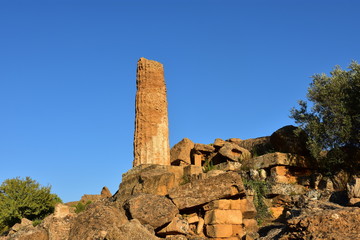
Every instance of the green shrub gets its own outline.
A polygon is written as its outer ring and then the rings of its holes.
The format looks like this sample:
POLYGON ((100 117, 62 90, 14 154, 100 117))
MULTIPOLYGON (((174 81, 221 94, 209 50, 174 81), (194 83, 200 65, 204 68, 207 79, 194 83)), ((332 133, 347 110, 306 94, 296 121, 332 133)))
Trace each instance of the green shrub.
POLYGON ((264 181, 259 180, 255 180, 243 178, 243 183, 246 189, 250 189, 254 191, 254 201, 253 201, 257 211, 257 215, 256 218, 260 226, 263 223, 264 219, 268 218, 271 216, 267 206, 264 201, 264 199, 267 193, 268 193, 269 185, 264 181))
POLYGON ((203 166, 203 172, 205 172, 205 173, 209 171, 217 169, 217 168, 214 164, 213 166, 213 162, 210 160, 206 160, 203 166))
POLYGON ((185 173, 182 177, 182 182, 181 180, 180 185, 184 185, 190 182, 191 180, 189 175, 185 175, 185 173))
POLYGON ((35 221, 34 219, 32 223, 34 227, 40 224, 41 224, 42 220, 43 219, 35 219, 35 221))
POLYGON ((50 193, 51 189, 51 186, 44 187, 29 177, 23 179, 17 178, 5 180, 0 186, 0 232, 3 232, 15 224, 20 222, 22 218, 26 218, 30 220, 41 219, 54 212, 54 206, 62 200, 56 195, 50 193))
POLYGON ((88 205, 89 205, 93 202, 89 200, 90 201, 87 201, 84 205, 82 202, 78 202, 74 207, 75 207, 75 213, 77 213, 77 214, 84 211, 88 205))

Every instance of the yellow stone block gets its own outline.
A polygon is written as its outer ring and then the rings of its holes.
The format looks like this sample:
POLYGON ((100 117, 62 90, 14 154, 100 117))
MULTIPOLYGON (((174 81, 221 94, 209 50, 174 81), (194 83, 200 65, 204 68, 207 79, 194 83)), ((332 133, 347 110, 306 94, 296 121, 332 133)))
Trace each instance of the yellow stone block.
POLYGON ((216 237, 218 238, 231 237, 233 233, 232 226, 233 225, 227 224, 218 224, 214 225, 207 225, 206 228, 206 235, 209 237, 216 237))
POLYGON ((205 224, 242 224, 242 218, 243 218, 241 210, 225 210, 217 209, 215 210, 207 211, 205 214, 205 224))

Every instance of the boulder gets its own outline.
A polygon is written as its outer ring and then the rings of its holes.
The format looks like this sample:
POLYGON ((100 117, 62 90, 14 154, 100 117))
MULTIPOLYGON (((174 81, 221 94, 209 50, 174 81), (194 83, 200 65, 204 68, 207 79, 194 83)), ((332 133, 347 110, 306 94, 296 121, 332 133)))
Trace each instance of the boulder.
POLYGON ((281 128, 276 131, 270 136, 270 140, 271 144, 274 148, 274 150, 279 152, 299 154, 300 155, 307 156, 309 155, 309 151, 307 148, 306 144, 307 140, 307 136, 305 132, 296 127, 291 125, 288 125, 281 128))
POLYGON ((183 185, 174 188, 169 191, 169 196, 178 208, 181 210, 194 207, 203 205, 211 201, 224 198, 228 198, 245 194, 244 186, 243 185, 242 180, 239 174, 235 172, 226 172, 213 177, 203 179, 195 180, 183 185))
POLYGON ((27 219, 28 218, 22 218, 20 223, 17 223, 13 226, 12 227, 10 231, 10 233, 18 232, 21 229, 27 226, 28 226, 32 225, 32 221, 27 219))
POLYGON ((229 138, 231 139, 227 139, 226 142, 230 142, 233 143, 238 144, 242 141, 244 141, 242 139, 238 138, 229 138))
POLYGON ((213 144, 213 145, 215 148, 219 148, 223 147, 226 142, 223 140, 219 138, 216 138, 213 144))
POLYGON ((236 171, 241 169, 242 164, 239 162, 230 161, 226 161, 216 165, 216 167, 218 170, 227 171, 236 171))
POLYGON ((340 205, 317 201, 310 201, 308 205, 303 208, 299 216, 292 218, 287 221, 288 231, 282 239, 334 239, 339 240, 356 239, 360 239, 360 227, 359 223, 360 219, 360 208, 350 207, 341 207, 340 205))
POLYGON ((194 150, 197 151, 204 153, 210 153, 215 151, 215 150, 214 146, 207 144, 202 144, 196 143, 194 146, 194 150))
POLYGON ((124 212, 120 209, 113 203, 106 201, 100 201, 89 205, 87 209, 79 214, 74 220, 71 225, 69 236, 69 240, 83 240, 104 239, 107 233, 112 232, 114 233, 119 232, 120 227, 124 224, 128 222, 128 220, 124 212))
POLYGON ((158 228, 170 222, 179 212, 175 205, 167 198, 163 196, 154 195, 150 194, 140 194, 132 197, 126 201, 124 207, 127 212, 128 216, 134 219, 138 219, 141 224, 148 224, 154 228, 158 228))
POLYGON ((242 140, 237 143, 239 146, 248 150, 253 153, 254 157, 262 155, 267 153, 273 151, 273 148, 270 142, 270 137, 268 136, 266 137, 262 137, 251 139, 242 140))
POLYGON ((348 197, 351 198, 360 198, 360 178, 356 177, 355 177, 351 179, 347 185, 347 189, 348 197))
POLYGON ((251 158, 251 153, 246 149, 241 147, 236 144, 226 142, 223 147, 220 148, 219 153, 219 154, 228 159, 232 161, 240 161, 245 160, 251 158))
POLYGON ((303 168, 309 168, 313 167, 312 163, 310 158, 302 156, 295 154, 274 152, 276 153, 270 153, 257 157, 243 161, 242 162, 244 168, 253 169, 261 169, 279 165, 291 166, 303 168))
POLYGON ((46 230, 39 226, 34 227, 33 225, 27 225, 18 230, 17 232, 11 233, 6 237, 6 240, 50 240, 46 230))
POLYGON ((178 143, 174 145, 171 149, 170 153, 170 157, 171 165, 176 165, 178 166, 182 164, 180 163, 191 164, 191 152, 194 147, 194 143, 189 139, 188 138, 184 138, 178 143))
POLYGON ((118 240, 122 239, 127 240, 157 240, 161 239, 157 237, 148 231, 148 229, 142 225, 141 224, 137 219, 134 219, 129 222, 124 224, 117 229, 114 229, 107 232, 104 232, 105 236, 105 237, 100 239, 113 240, 118 240))
POLYGON ((189 233, 189 225, 188 221, 184 219, 180 216, 177 216, 165 227, 158 231, 157 233, 159 236, 172 235, 182 234, 185 235, 189 233))
POLYGON ((103 198, 108 198, 112 197, 112 195, 109 189, 105 186, 102 188, 101 195, 103 198))
POLYGON ((133 168, 123 175, 121 184, 120 184, 118 192, 113 197, 116 201, 120 202, 124 202, 126 199, 135 194, 144 193, 160 195, 166 195, 168 192, 168 190, 179 185, 182 181, 184 173, 183 171, 183 167, 179 166, 148 165, 141 165, 133 168))

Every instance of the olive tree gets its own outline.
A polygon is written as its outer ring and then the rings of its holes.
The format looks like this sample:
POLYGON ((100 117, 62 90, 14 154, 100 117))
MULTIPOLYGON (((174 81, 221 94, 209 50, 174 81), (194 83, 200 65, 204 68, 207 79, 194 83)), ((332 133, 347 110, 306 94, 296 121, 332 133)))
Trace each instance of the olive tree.
POLYGON ((315 74, 312 78, 312 82, 308 90, 307 97, 311 104, 305 101, 299 101, 299 109, 293 108, 291 111, 291 116, 295 121, 308 135, 309 139, 307 143, 309 149, 314 157, 319 160, 320 165, 328 167, 336 167, 342 165, 350 164, 347 160, 355 158, 354 153, 358 154, 360 146, 360 65, 354 61, 349 65, 348 70, 344 70, 337 66, 330 72, 330 76, 323 74, 315 74), (333 154, 327 154, 327 157, 322 157, 321 151, 329 151, 333 154), (311 105, 310 109, 307 105, 311 105))

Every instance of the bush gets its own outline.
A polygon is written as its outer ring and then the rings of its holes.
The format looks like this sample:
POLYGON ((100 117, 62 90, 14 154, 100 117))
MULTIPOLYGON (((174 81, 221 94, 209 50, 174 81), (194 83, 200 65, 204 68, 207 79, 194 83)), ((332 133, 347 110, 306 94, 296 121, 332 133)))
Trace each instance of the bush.
POLYGON ((259 180, 254 180, 246 178, 243 178, 243 183, 246 189, 250 189, 255 192, 254 193, 254 200, 253 200, 257 213, 256 219, 259 225, 262 225, 263 221, 271 216, 268 207, 265 203, 264 199, 268 192, 269 186, 267 182, 259 180))
POLYGON ((51 186, 44 187, 29 177, 23 179, 17 178, 5 180, 0 186, 0 232, 4 232, 16 223, 20 222, 22 218, 26 218, 30 220, 40 220, 52 213, 53 213, 55 205, 62 201, 56 194, 50 194, 51 186))
POLYGON ((90 201, 87 201, 84 205, 82 202, 78 202, 74 207, 75 207, 75 213, 77 213, 77 214, 84 211, 88 205, 89 205, 93 202, 89 200, 90 201))
POLYGON ((352 153, 357 153, 360 146, 360 66, 357 62, 352 62, 346 71, 337 66, 331 73, 331 77, 324 74, 314 74, 312 82, 308 90, 307 96, 308 100, 312 102, 312 106, 309 111, 307 102, 303 101, 299 101, 300 109, 291 109, 291 116, 300 127, 308 134, 309 138, 307 145, 313 157, 318 160, 319 166, 329 171, 343 167, 350 169, 354 169, 351 163, 351 159, 355 159, 352 153), (335 153, 325 158, 321 151, 331 151, 335 153))

